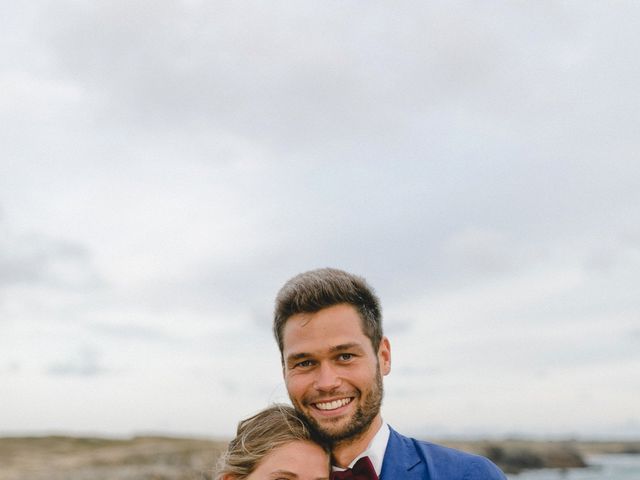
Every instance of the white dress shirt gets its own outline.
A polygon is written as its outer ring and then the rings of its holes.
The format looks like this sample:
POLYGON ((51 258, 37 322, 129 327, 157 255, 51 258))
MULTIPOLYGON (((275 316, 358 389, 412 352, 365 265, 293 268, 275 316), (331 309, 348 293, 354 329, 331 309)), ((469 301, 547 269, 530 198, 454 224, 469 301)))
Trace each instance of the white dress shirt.
MULTIPOLYGON (((383 421, 382 425, 366 449, 360 454, 350 463, 349 468, 352 468, 359 459, 363 457, 368 456, 379 478, 381 471, 384 457, 390 433, 389 426, 383 421)), ((347 469, 334 466, 332 466, 333 471, 343 471, 347 469)))

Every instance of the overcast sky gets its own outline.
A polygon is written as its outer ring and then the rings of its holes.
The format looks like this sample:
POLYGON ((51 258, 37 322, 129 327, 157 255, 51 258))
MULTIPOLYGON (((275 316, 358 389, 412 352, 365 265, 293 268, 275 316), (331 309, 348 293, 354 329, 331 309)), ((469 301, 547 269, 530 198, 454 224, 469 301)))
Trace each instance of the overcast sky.
POLYGON ((638 55, 640 3, 633 1, 448 2, 284 2, 171 0, 62 1, 2 2, 0 19, 0 433, 66 432, 123 435, 146 432, 229 436, 238 421, 273 401, 286 401, 277 348, 270 334, 273 297, 290 276, 315 267, 334 266, 365 276, 380 295, 393 357, 392 372, 385 380, 384 418, 401 432, 428 438, 445 435, 640 436, 640 59, 638 55))

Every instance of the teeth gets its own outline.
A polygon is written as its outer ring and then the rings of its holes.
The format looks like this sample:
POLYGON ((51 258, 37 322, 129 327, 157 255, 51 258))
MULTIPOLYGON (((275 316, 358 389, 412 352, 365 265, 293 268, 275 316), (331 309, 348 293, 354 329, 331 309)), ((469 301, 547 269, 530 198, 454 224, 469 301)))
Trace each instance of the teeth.
POLYGON ((350 403, 351 399, 349 398, 343 398, 345 399, 336 400, 329 402, 316 403, 315 405, 318 409, 323 410, 333 410, 343 406, 349 403, 350 403))

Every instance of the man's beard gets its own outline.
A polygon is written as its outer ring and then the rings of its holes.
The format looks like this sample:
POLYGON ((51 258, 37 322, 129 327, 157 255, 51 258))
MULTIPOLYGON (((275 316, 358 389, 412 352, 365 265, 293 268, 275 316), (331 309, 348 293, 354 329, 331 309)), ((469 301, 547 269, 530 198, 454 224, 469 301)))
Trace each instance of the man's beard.
POLYGON ((375 381, 371 390, 364 399, 363 404, 358 407, 347 425, 341 430, 335 430, 323 427, 314 417, 308 415, 299 408, 296 408, 313 432, 317 440, 325 444, 334 445, 347 440, 349 441, 357 439, 365 433, 379 412, 381 407, 383 395, 383 387, 382 376, 377 368, 375 381))

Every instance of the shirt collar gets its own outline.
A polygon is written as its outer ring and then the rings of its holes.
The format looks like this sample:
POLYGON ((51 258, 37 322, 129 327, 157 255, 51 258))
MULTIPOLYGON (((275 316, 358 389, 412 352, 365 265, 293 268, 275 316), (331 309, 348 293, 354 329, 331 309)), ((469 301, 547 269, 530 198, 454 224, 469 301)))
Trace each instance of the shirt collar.
MULTIPOLYGON (((368 456, 379 478, 381 471, 384 457, 390 433, 389 426, 384 421, 380 428, 366 449, 360 454, 350 463, 349 468, 352 468, 359 459, 365 456, 368 456)), ((335 471, 342 471, 346 469, 334 466, 331 468, 335 471)))

